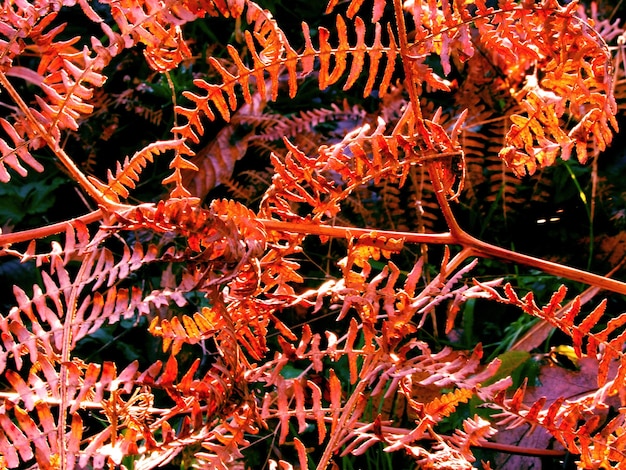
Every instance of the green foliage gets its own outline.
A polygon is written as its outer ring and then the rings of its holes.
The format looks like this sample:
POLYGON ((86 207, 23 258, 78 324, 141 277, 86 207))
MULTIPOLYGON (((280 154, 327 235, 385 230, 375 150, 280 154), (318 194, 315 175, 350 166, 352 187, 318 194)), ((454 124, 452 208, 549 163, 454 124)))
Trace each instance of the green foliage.
POLYGON ((69 182, 60 176, 40 175, 36 174, 25 180, 18 179, 7 185, 0 186, 0 197, 2 201, 0 208, 0 226, 18 226, 22 228, 34 227, 46 222, 45 216, 58 204, 56 195, 61 187, 69 182))

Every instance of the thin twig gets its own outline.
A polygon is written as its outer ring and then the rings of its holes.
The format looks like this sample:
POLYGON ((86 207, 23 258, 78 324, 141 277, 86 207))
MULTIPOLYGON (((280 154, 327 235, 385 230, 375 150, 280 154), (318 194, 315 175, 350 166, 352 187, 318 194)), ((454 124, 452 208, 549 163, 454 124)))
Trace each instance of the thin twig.
POLYGON ((411 55, 409 49, 408 38, 404 16, 404 13, 401 0, 394 0, 394 11, 396 23, 398 31, 398 39, 401 55, 404 59, 402 63, 405 75, 405 82, 410 99, 410 106, 413 112, 414 121, 417 128, 416 134, 422 136, 428 135, 424 125, 423 117, 421 111, 419 96, 417 87, 419 80, 413 76, 413 70, 410 58, 411 55))

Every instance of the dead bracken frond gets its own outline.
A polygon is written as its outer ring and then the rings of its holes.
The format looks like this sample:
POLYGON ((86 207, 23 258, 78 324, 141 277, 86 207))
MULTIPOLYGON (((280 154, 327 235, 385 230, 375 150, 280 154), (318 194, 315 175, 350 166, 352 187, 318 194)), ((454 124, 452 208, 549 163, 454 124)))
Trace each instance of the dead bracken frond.
POLYGON ((151 469, 173 461, 185 468, 243 468, 246 452, 256 443, 271 437, 270 468, 329 468, 339 456, 359 456, 380 445, 387 452, 400 451, 421 468, 473 468, 473 447, 488 446, 502 428, 542 427, 579 459, 580 468, 625 468, 626 313, 612 315, 606 299, 585 315, 578 297, 563 307, 567 292, 563 286, 544 307, 499 279, 467 282, 481 258, 498 258, 611 292, 626 294, 625 282, 508 250, 473 237, 460 227, 450 203, 497 204, 508 218, 526 201, 514 178, 535 176, 532 200, 547 200, 550 182, 541 172, 573 156, 582 164, 608 147, 624 97, 624 32, 618 24, 602 20, 594 6, 589 17, 576 2, 539 1, 375 0, 371 13, 361 9, 363 1, 328 2, 326 27, 303 22, 297 36, 270 13, 252 0, 106 0, 98 1, 6 1, 0 12, 0 183, 6 185, 60 167, 92 212, 56 224, 0 233, 0 254, 37 267, 37 283, 14 285, 12 306, 0 316, 0 468, 124 468, 151 469), (442 331, 453 332, 461 307, 480 298, 515 306, 570 336, 575 360, 597 367, 597 380, 583 396, 540 398, 528 394, 532 385, 517 385, 501 359, 485 360, 481 343, 459 351, 425 339, 424 331, 438 335, 437 318, 444 316, 442 331), (136 148, 123 155, 93 154, 99 146, 84 137, 108 142, 123 126, 119 116, 102 117, 126 107, 156 128, 170 123, 165 135, 137 136, 136 148), (130 325, 156 345, 152 356, 103 360, 99 350, 81 353, 89 343, 130 325), (232 42, 203 50, 187 35, 206 31, 213 18, 233 26, 232 42), (285 112, 281 98, 293 99, 315 88, 307 107, 285 112), (171 99, 167 106, 134 106, 139 92, 171 99), (120 71, 131 92, 113 93, 104 85, 120 71), (132 80, 137 57, 152 75, 139 85, 132 80), (168 190, 148 199, 144 185, 155 180, 168 190), (433 266, 430 245, 444 245, 439 266, 433 266), (211 194, 222 183, 240 202, 211 194), (93 151, 82 159, 72 157, 76 142, 93 151), (88 27, 77 29, 63 17, 76 14, 88 27), (236 168, 249 157, 255 169, 236 174, 236 168), (327 244, 326 268, 318 260, 319 244, 327 244), (355 89, 367 104, 350 101, 355 89), (461 247, 452 257, 448 244, 461 247), (315 322, 331 316, 332 325, 315 322), (473 410, 461 420, 459 410, 473 410), (449 436, 440 430, 455 425, 449 436))

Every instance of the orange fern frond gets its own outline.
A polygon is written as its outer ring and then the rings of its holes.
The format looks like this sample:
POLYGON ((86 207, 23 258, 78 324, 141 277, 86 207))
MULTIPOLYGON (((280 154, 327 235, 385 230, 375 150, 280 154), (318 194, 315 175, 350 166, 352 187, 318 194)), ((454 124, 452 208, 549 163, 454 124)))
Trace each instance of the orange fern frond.
MULTIPOLYGON (((58 448, 53 437, 54 426, 51 410, 42 402, 37 408, 37 422, 32 414, 27 412, 18 405, 9 405, 0 417, 0 448, 3 464, 8 468, 17 468, 30 463, 34 458, 40 468, 48 468, 54 461, 53 456, 58 455, 58 448), (9 416, 13 416, 13 422, 9 416)), ((73 414, 68 435, 73 448, 77 448, 81 440, 83 432, 83 422, 78 414, 73 414)))
POLYGON ((154 318, 149 327, 150 334, 163 338, 163 351, 167 352, 172 345, 172 354, 177 355, 183 343, 194 344, 213 336, 226 326, 224 318, 209 308, 205 307, 201 312, 197 312, 191 317, 187 315, 182 315, 182 321, 174 316, 170 322, 166 319, 159 321, 158 317, 154 318))
POLYGON ((483 445, 488 439, 496 434, 497 430, 491 426, 491 423, 477 415, 467 418, 463 421, 463 430, 459 429, 455 430, 454 434, 450 440, 450 443, 464 455, 468 455, 471 454, 470 447, 483 445))
POLYGON ((120 197, 126 199, 129 195, 128 188, 133 189, 141 174, 148 162, 152 163, 155 156, 167 151, 183 149, 183 140, 163 140, 148 145, 134 154, 132 158, 126 157, 123 164, 117 163, 115 175, 109 169, 107 176, 107 183, 105 184, 93 177, 89 177, 90 181, 101 190, 103 195, 118 202, 120 197))
POLYGON ((498 421, 499 426, 515 427, 523 423, 528 423, 532 427, 541 426, 553 436, 570 452, 579 456, 583 468, 592 468, 604 466, 621 469, 626 453, 626 444, 619 434, 618 428, 624 425, 625 417, 623 413, 612 419, 606 428, 601 422, 602 418, 597 410, 606 407, 606 392, 601 389, 575 400, 566 400, 562 397, 557 397, 545 408, 546 399, 542 398, 529 404, 525 404, 526 387, 521 387, 512 398, 506 398, 504 393, 498 394, 494 400, 494 405, 503 411, 494 416, 498 421))
POLYGON ((0 124, 2 128, 12 141, 12 147, 4 140, 0 138, 0 150, 1 154, 0 165, 0 181, 4 183, 8 182, 11 177, 6 167, 7 166, 15 171, 21 176, 27 176, 27 169, 21 165, 20 159, 36 171, 41 172, 45 169, 33 156, 29 150, 29 141, 23 138, 11 124, 6 119, 0 119, 0 124))
MULTIPOLYGON (((47 100, 36 97, 44 115, 51 121, 47 125, 53 133, 55 129, 63 129, 78 130, 78 118, 91 113, 93 108, 87 101, 93 97, 93 90, 89 87, 100 87, 104 84, 105 78, 100 72, 111 59, 109 53, 104 57, 97 57, 91 58, 86 49, 82 52, 68 57, 59 56, 60 62, 57 70, 48 70, 49 74, 45 78, 41 86, 47 96, 47 100)), ((50 66, 57 65, 53 62, 50 66)), ((60 139, 56 135, 56 140, 60 139)))
MULTIPOLYGON (((6 376, 18 394, 13 400, 14 404, 7 406, 11 401, 7 400, 5 404, 6 408, 0 419, 0 451, 5 459, 4 463, 10 468, 16 468, 34 458, 43 469, 50 465, 51 455, 57 455, 60 451, 59 443, 54 439, 55 418, 53 408, 61 403, 60 388, 60 378, 56 360, 47 356, 39 359, 31 369, 27 381, 11 370, 6 376)), ((106 393, 129 393, 133 388, 138 365, 135 361, 118 374, 115 365, 109 362, 98 364, 85 364, 78 361, 65 365, 69 373, 67 391, 75 399, 69 411, 71 421, 67 444, 76 456, 88 457, 90 453, 82 454, 82 439, 95 437, 82 426, 81 410, 85 408, 99 408, 106 393)))
POLYGON ((432 401, 420 407, 427 418, 433 420, 435 423, 455 412, 455 411, 460 403, 466 403, 474 394, 473 390, 465 389, 458 389, 436 398, 432 401))
MULTIPOLYGON (((554 35, 558 29, 559 40, 539 46, 533 50, 521 47, 514 50, 525 51, 526 58, 518 57, 517 63, 528 59, 538 63, 534 73, 527 74, 526 86, 516 95, 525 114, 512 115, 513 125, 507 135, 507 146, 501 151, 501 156, 518 174, 533 173, 538 166, 549 166, 558 155, 567 160, 575 146, 578 160, 584 163, 587 159, 586 145, 590 137, 594 139, 599 149, 604 149, 611 139, 611 128, 618 128, 614 116, 616 109, 613 93, 611 66, 611 57, 605 43, 596 31, 570 13, 573 6, 561 7, 555 2, 545 2, 540 8, 536 8, 532 18, 545 36, 554 35), (561 129, 557 120, 567 112, 577 123, 567 131, 561 129), (577 45, 576 55, 568 60, 562 60, 563 52, 574 39, 577 45), (551 21, 555 10, 562 11, 557 24, 551 21), (591 76, 584 72, 590 68, 600 72, 591 76), (538 70, 547 70, 545 74, 537 75, 538 70)), ((509 7, 513 18, 517 7, 512 3, 509 7)), ((487 30, 494 31, 490 25, 487 30)), ((517 43, 517 38, 511 39, 517 43)))
POLYGON ((289 78, 289 93, 292 98, 297 92, 297 78, 310 74, 314 69, 314 59, 318 58, 320 62, 318 77, 321 90, 335 83, 342 77, 347 65, 348 56, 352 55, 352 63, 344 89, 351 88, 362 71, 365 54, 370 57, 369 78, 364 91, 364 97, 370 94, 379 71, 380 58, 384 55, 386 59, 378 92, 383 95, 389 87, 395 67, 395 58, 399 51, 389 30, 390 46, 382 46, 380 25, 376 24, 375 37, 372 46, 365 45, 365 25, 359 17, 355 19, 357 45, 350 45, 347 36, 347 25, 341 17, 337 16, 337 27, 339 34, 339 45, 333 48, 328 41, 330 33, 325 27, 319 29, 319 50, 313 46, 308 25, 302 24, 306 46, 302 53, 295 53, 284 33, 267 14, 251 8, 248 15, 256 19, 254 36, 246 30, 245 39, 252 58, 253 66, 249 68, 233 47, 229 46, 228 51, 237 68, 236 75, 229 72, 216 60, 211 57, 211 63, 221 75, 222 84, 211 84, 201 79, 194 80, 194 84, 208 93, 204 96, 188 91, 183 94, 195 104, 194 108, 177 107, 177 111, 187 119, 186 125, 177 127, 175 131, 197 142, 204 130, 201 120, 202 115, 215 120, 214 108, 224 120, 229 121, 238 104, 235 86, 240 85, 245 103, 251 104, 250 84, 254 81, 261 95, 266 96, 266 72, 269 77, 270 99, 274 101, 277 97, 281 70, 286 67, 289 78), (336 62, 331 72, 330 63, 332 58, 336 62), (255 43, 254 39, 262 46, 260 51, 255 43))
POLYGON ((120 30, 122 40, 126 45, 140 43, 145 45, 144 55, 149 65, 155 70, 162 72, 166 72, 175 68, 182 62, 191 57, 191 52, 182 35, 182 26, 189 21, 209 15, 214 16, 239 17, 241 13, 237 2, 230 2, 229 6, 224 1, 190 2, 177 2, 139 1, 123 2, 116 0, 110 0, 103 2, 110 5, 113 18, 120 30))
POLYGON ((578 297, 571 303, 571 307, 562 315, 554 315, 561 307, 561 302, 565 297, 567 289, 563 286, 555 293, 548 304, 540 309, 535 303, 532 291, 521 300, 508 283, 505 287, 505 296, 502 296, 493 289, 487 289, 490 295, 496 300, 518 306, 531 315, 541 318, 562 331, 572 338, 574 349, 578 357, 583 357, 583 341, 587 340, 586 355, 590 357, 595 357, 599 360, 598 378, 598 387, 606 387, 610 394, 616 393, 622 387, 626 374, 626 356, 623 352, 626 336, 623 328, 626 323, 626 314, 622 314, 610 320, 605 328, 599 331, 593 331, 600 319, 605 314, 606 300, 601 303, 579 322, 574 322, 580 312, 581 304, 578 297), (611 372, 610 367, 616 361, 618 365, 617 370, 611 372))
POLYGON ((102 286, 112 287, 117 280, 128 278, 129 274, 138 269, 143 265, 154 261, 158 259, 159 249, 156 245, 151 244, 145 249, 142 244, 137 242, 131 247, 125 244, 122 249, 122 253, 121 258, 116 257, 110 250, 103 248, 94 252, 93 257, 85 261, 86 265, 85 278, 87 283, 93 283, 93 290, 95 291, 102 286))
MULTIPOLYGON (((63 330, 63 315, 68 299, 69 274, 61 265, 57 263, 55 270, 58 281, 43 271, 44 289, 37 285, 33 286, 33 295, 29 297, 22 289, 16 286, 14 292, 17 304, 6 317, 2 317, 0 327, 4 336, 4 349, 0 354, 0 364, 6 368, 7 354, 11 353, 17 370, 21 370, 23 362, 22 356, 28 354, 31 361, 39 360, 44 355, 51 358, 57 357, 60 350, 63 330), (17 349, 18 344, 26 345, 17 349)), ((145 315, 151 301, 156 302, 171 298, 181 300, 176 293, 162 295, 144 296, 139 288, 116 288, 110 285, 105 295, 98 292, 85 296, 80 302, 71 328, 73 345, 81 339, 99 329, 105 322, 116 323, 122 318, 130 318, 137 310, 145 315)), ((114 277, 113 269, 120 270, 119 263, 106 274, 114 277)), ((105 267, 95 268, 96 275, 105 267)))

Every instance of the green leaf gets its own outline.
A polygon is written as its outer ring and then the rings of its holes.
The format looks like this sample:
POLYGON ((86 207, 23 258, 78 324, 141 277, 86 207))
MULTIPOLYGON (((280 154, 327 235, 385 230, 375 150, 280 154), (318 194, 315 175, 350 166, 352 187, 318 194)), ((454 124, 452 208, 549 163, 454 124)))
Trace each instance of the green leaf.
POLYGON ((523 366, 531 358, 531 354, 525 351, 518 351, 512 350, 497 356, 501 363, 500 367, 495 375, 485 381, 480 385, 485 386, 492 384, 501 379, 512 375, 515 371, 523 366))
POLYGON ((286 379, 290 379, 298 377, 303 373, 303 369, 297 368, 290 364, 286 364, 281 370, 280 374, 286 379))
POLYGON ((67 181, 60 177, 54 177, 27 181, 16 179, 12 180, 11 183, 0 186, 0 197, 2 200, 0 207, 0 225, 8 224, 17 225, 29 216, 34 215, 44 214, 55 205, 56 201, 55 191, 67 181))

